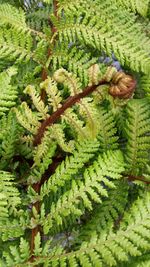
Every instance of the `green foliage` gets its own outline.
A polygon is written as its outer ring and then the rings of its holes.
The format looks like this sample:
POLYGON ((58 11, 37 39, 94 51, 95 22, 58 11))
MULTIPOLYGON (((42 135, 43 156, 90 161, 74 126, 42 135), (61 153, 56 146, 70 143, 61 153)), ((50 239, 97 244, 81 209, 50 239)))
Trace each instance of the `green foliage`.
POLYGON ((17 69, 16 69, 12 67, 12 68, 7 69, 7 71, 3 72, 0 73, 0 88, 1 92, 0 97, 0 116, 4 115, 5 112, 9 110, 12 106, 14 106, 16 102, 15 101, 17 97, 17 86, 10 85, 12 76, 16 74, 17 73, 17 69))
POLYGON ((149 52, 150 42, 149 26, 150 22, 150 8, 148 0, 139 1, 103 0, 57 0, 27 0, 0 0, 0 267, 61 267, 104 267, 108 266, 127 267, 141 267, 150 266, 150 139, 150 56, 149 52), (120 63, 122 71, 111 66, 120 63))
POLYGON ((137 12, 141 15, 145 17, 147 15, 148 11, 149 4, 149 0, 140 1, 132 0, 125 1, 123 0, 124 1, 117 0, 116 3, 117 1, 119 5, 124 6, 130 10, 131 10, 135 13, 137 12))
POLYGON ((131 100, 127 107, 126 131, 127 139, 126 155, 128 166, 131 172, 135 174, 139 174, 140 170, 145 168, 145 164, 148 163, 148 151, 150 147, 150 138, 149 134, 150 130, 150 122, 149 105, 147 105, 147 100, 143 99, 141 100, 131 100))

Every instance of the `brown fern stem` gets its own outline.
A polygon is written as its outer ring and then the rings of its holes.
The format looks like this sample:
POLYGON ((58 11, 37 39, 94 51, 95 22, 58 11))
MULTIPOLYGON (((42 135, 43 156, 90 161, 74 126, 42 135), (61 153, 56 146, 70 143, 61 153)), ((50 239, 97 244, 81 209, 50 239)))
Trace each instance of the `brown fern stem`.
POLYGON ((98 86, 103 85, 108 83, 104 80, 101 80, 97 85, 87 86, 82 92, 77 94, 73 96, 68 97, 62 106, 58 109, 49 117, 44 121, 43 122, 40 127, 36 136, 35 135, 34 144, 35 146, 41 143, 41 140, 47 127, 51 125, 57 121, 65 111, 67 109, 73 106, 76 102, 80 101, 81 98, 85 97, 91 93, 95 90, 96 90, 98 86))
POLYGON ((146 181, 144 177, 145 176, 137 176, 133 175, 129 175, 127 176, 129 181, 137 181, 135 180, 141 181, 148 185, 150 184, 150 181, 146 181))

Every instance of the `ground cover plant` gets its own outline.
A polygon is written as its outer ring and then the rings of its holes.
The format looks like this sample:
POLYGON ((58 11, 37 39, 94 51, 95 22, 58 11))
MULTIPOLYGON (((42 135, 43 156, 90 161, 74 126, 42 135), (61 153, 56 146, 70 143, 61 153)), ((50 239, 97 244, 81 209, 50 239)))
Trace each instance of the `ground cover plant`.
POLYGON ((34 266, 71 267, 103 267, 107 266, 130 267, 150 267, 150 262, 150 135, 150 8, 148 0, 137 1, 133 0, 47 0, 43 1, 33 0, 0 0, 0 267, 30 267, 34 266))

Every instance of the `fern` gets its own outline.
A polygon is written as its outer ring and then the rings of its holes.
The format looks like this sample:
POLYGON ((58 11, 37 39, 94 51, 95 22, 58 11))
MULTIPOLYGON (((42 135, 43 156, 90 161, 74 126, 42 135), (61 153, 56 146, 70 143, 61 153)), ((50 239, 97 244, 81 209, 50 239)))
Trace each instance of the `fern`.
POLYGON ((149 130, 150 132, 149 125, 149 105, 146 105, 146 100, 142 99, 144 100, 133 100, 128 104, 128 108, 127 113, 129 115, 127 120, 126 121, 126 132, 128 139, 126 156, 128 164, 129 169, 134 173, 135 171, 139 173, 140 169, 143 168, 148 161, 148 150, 150 145, 149 130), (132 112, 128 111, 132 109, 132 112))
POLYGON ((149 98, 150 92, 150 56, 149 52, 150 42, 149 26, 150 14, 149 1, 122 0, 75 0, 25 0, 0 0, 0 163, 0 267, 33 267, 38 266, 51 267, 91 267, 95 266, 144 267, 150 265, 150 195, 149 191, 150 177, 150 114, 149 110, 150 104, 149 98))
POLYGON ((0 116, 1 116, 13 106, 14 106, 16 102, 15 101, 17 97, 17 87, 15 86, 10 85, 11 80, 12 76, 16 74, 17 72, 18 71, 14 68, 9 68, 7 71, 0 73, 0 86, 1 90, 0 101, 0 116))
POLYGON ((21 9, 19 13, 18 10, 14 7, 12 5, 6 4, 1 4, 0 9, 0 22, 3 26, 3 24, 8 24, 16 28, 20 27, 24 28, 25 27, 26 29, 25 15, 23 11, 21 9))
MULTIPOLYGON (((112 228, 117 228, 122 217, 123 215, 125 207, 126 208, 128 193, 128 185, 125 183, 123 181, 121 185, 123 189, 119 193, 118 187, 118 183, 116 183, 116 187, 109 192, 109 198, 104 200, 102 204, 96 206, 95 209, 94 213, 88 222, 84 225, 83 226, 80 232, 80 234, 78 242, 82 242, 80 240, 84 241, 86 240, 87 241, 93 238, 94 235, 100 236, 100 237, 108 232, 108 233, 114 229, 112 228)), ((120 182, 119 185, 120 187, 120 182)))
POLYGON ((120 5, 127 7, 127 8, 135 13, 138 12, 140 15, 145 16, 147 15, 148 9, 149 1, 145 0, 147 1, 131 1, 133 0, 125 1, 119 1, 121 0, 117 1, 119 4, 120 5))

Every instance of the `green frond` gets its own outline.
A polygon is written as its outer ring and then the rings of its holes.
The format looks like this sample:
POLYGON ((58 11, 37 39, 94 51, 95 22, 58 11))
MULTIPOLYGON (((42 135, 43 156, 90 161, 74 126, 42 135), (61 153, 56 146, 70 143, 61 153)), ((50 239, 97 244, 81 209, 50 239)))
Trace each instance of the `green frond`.
POLYGON ((0 126, 1 130, 0 135, 0 169, 3 170, 7 167, 11 165, 11 161, 13 157, 16 153, 18 145, 20 130, 15 117, 14 114, 15 113, 10 112, 6 118, 4 115, 0 121, 0 126))
POLYGON ((64 129, 63 125, 60 124, 56 124, 51 127, 51 138, 57 142, 60 147, 61 147, 63 151, 71 153, 73 153, 74 149, 74 141, 72 140, 71 139, 68 143, 65 139, 65 136, 64 129))
POLYGON ((99 109, 99 117, 98 121, 99 125, 99 130, 98 139, 100 143, 100 147, 102 151, 110 150, 111 149, 115 149, 118 147, 118 143, 117 142, 118 138, 116 134, 117 133, 117 129, 115 123, 114 117, 112 111, 108 111, 105 109, 101 107, 99 109))
POLYGON ((96 235, 101 237, 104 234, 110 234, 108 233, 114 229, 112 228, 118 227, 119 223, 119 221, 123 215, 128 199, 127 200, 128 194, 128 186, 126 182, 122 182, 118 181, 120 182, 115 184, 116 188, 110 190, 109 193, 109 198, 104 200, 102 204, 98 205, 94 208, 94 212, 91 215, 89 220, 88 218, 88 222, 84 224, 80 230, 78 241, 79 243, 84 241, 88 241, 90 240, 96 235), (121 186, 122 190, 119 189, 121 186))
POLYGON ((150 198, 149 199, 150 195, 149 192, 144 191, 139 194, 139 196, 136 201, 133 202, 129 210, 127 210, 124 214, 123 220, 122 221, 120 225, 120 228, 124 230, 131 226, 139 222, 140 220, 144 222, 146 215, 148 220, 150 219, 150 208, 149 204, 150 198), (138 213, 138 217, 137 215, 138 213))
POLYGON ((127 138, 126 157, 126 159, 128 166, 129 171, 135 174, 138 174, 140 170, 144 169, 145 165, 148 161, 148 150, 150 147, 150 135, 149 137, 150 127, 149 106, 149 102, 145 99, 133 99, 128 102, 127 108, 125 129, 127 138))
POLYGON ((0 249, 0 267, 33 267, 37 266, 52 267, 150 267, 150 194, 149 190, 150 178, 150 74, 150 21, 150 6, 149 0, 54 0, 0 0, 0 249))
POLYGON ((17 188, 15 188, 14 180, 14 176, 8 172, 0 171, 0 199, 1 197, 0 206, 0 216, 2 221, 4 219, 9 216, 8 215, 14 212, 17 206, 21 204, 21 201, 19 192, 17 188))
POLYGON ((83 3, 82 10, 87 9, 87 14, 89 8, 93 15, 92 19, 89 18, 89 14, 84 16, 83 20, 76 19, 76 21, 73 21, 72 17, 65 18, 65 22, 60 22, 58 29, 59 37, 61 42, 74 42, 77 38, 83 45, 83 42, 86 46, 90 46, 100 51, 105 51, 110 57, 113 51, 117 58, 118 58, 122 65, 126 65, 130 66, 134 70, 138 71, 142 71, 145 73, 149 73, 149 53, 147 48, 150 44, 148 39, 144 33, 141 37, 142 28, 137 24, 136 25, 135 19, 129 12, 120 10, 116 8, 107 1, 102 1, 98 4, 87 1, 85 6, 83 3), (122 19, 120 24, 120 14, 122 19), (109 32, 109 35, 107 31, 111 29, 109 32))
POLYGON ((48 168, 49 166, 52 162, 53 161, 52 158, 55 154, 57 146, 55 142, 54 141, 53 143, 51 138, 49 138, 49 134, 47 133, 42 140, 42 143, 35 149, 34 156, 34 162, 36 162, 32 165, 30 173, 28 178, 28 182, 29 184, 33 184, 39 181, 41 181, 40 180, 42 176, 48 168))
POLYGON ((56 70, 60 68, 67 68, 68 71, 73 73, 77 76, 75 77, 79 77, 81 82, 85 85, 89 84, 88 83, 89 78, 88 77, 88 71, 87 71, 91 65, 92 65, 98 60, 95 58, 91 58, 91 54, 89 53, 85 53, 83 49, 82 48, 78 49, 74 46, 70 48, 61 46, 61 47, 56 48, 52 56, 50 56, 49 63, 49 64, 53 66, 54 70, 56 70))
POLYGON ((135 211, 136 218, 137 218, 135 222, 129 224, 125 230, 121 229, 118 230, 117 233, 110 232, 106 240, 103 235, 99 238, 95 236, 90 242, 84 242, 78 250, 71 252, 63 253, 57 257, 51 256, 47 257, 47 262, 49 258, 49 264, 53 265, 55 262, 55 266, 60 266, 61 261, 69 266, 78 266, 79 263, 82 266, 121 266, 121 262, 127 262, 131 259, 135 259, 138 257, 143 255, 143 249, 145 254, 147 252, 150 250, 149 234, 150 230, 150 219, 149 215, 150 199, 149 193, 143 195, 143 204, 146 209, 141 217, 137 216, 137 208, 135 211))
POLYGON ((70 190, 65 192, 59 199, 56 203, 52 203, 50 208, 50 212, 45 216, 45 220, 42 220, 42 224, 44 231, 46 234, 53 228, 58 225, 63 225, 63 218, 65 218, 72 214, 76 217, 80 217, 84 212, 85 209, 93 210, 92 201, 99 203, 101 203, 101 197, 108 197, 107 188, 111 188, 115 187, 113 180, 121 178, 121 174, 124 169, 123 159, 122 155, 120 151, 115 151, 115 153, 110 151, 105 154, 104 153, 103 157, 99 156, 97 160, 93 164, 92 166, 85 170, 82 181, 80 177, 72 181, 72 185, 70 190), (107 178, 109 175, 109 179, 107 178))
POLYGON ((25 13, 20 8, 20 10, 11 5, 6 3, 7 4, 0 4, 0 25, 7 24, 12 26, 16 28, 20 27, 25 29, 27 27, 26 24, 25 13))
POLYGON ((6 70, 0 73, 0 108, 0 116, 1 116, 5 113, 12 107, 17 103, 15 101, 17 97, 17 87, 12 85, 11 84, 11 80, 14 75, 16 75, 17 71, 17 69, 13 67, 11 67, 6 70))
POLYGON ((27 12, 26 17, 26 21, 28 22, 26 22, 29 28, 34 29, 38 31, 44 30, 45 27, 48 26, 48 20, 50 12, 50 9, 48 5, 43 11, 43 9, 31 10, 27 12))
POLYGON ((117 3, 121 6, 127 8, 130 12, 130 10, 134 12, 134 13, 138 12, 141 15, 145 17, 147 15, 149 3, 149 0, 142 0, 144 1, 136 0, 126 0, 128 1, 124 0, 123 1, 121 0, 116 0, 117 3))
POLYGON ((62 116, 62 122, 66 121, 65 122, 73 129, 74 129, 74 136, 76 133, 79 140, 82 139, 80 140, 86 139, 88 138, 88 134, 85 130, 84 123, 84 121, 78 118, 80 117, 70 108, 68 108, 64 113, 62 116))
POLYGON ((141 89, 145 91, 147 94, 149 98, 150 96, 150 74, 146 75, 145 75, 141 77, 140 83, 141 89))
POLYGON ((10 62, 14 62, 16 59, 16 62, 20 62, 24 60, 28 60, 27 61, 31 58, 33 58, 32 49, 33 44, 32 43, 32 38, 30 34, 26 29, 12 28, 12 27, 8 29, 7 27, 2 26, 0 30, 0 59, 5 61, 9 63, 10 62))
POLYGON ((62 10, 66 10, 64 11, 69 14, 71 10, 72 11, 76 12, 81 9, 82 10, 85 5, 87 1, 85 0, 76 0, 76 4, 73 0, 70 0, 69 2, 66 0, 59 0, 59 7, 58 11, 60 14, 62 10))
POLYGON ((99 113, 95 104, 92 98, 88 97, 81 99, 78 105, 79 107, 79 112, 80 116, 84 119, 86 124, 85 125, 85 132, 88 134, 89 138, 96 138, 97 135, 99 130, 99 126, 100 126, 98 122, 99 118, 99 113))
POLYGON ((78 174, 79 170, 81 170, 85 164, 92 160, 92 159, 99 148, 99 142, 96 140, 90 140, 86 141, 86 140, 76 144, 76 149, 71 156, 67 157, 66 158, 57 168, 55 172, 49 179, 47 182, 45 182, 41 188, 41 194, 40 194, 42 199, 47 195, 51 196, 52 192, 56 192, 55 193, 69 181, 71 181, 72 177, 78 174))
POLYGON ((15 246, 11 246, 9 247, 10 251, 10 253, 8 252, 4 252, 3 254, 4 259, 5 257, 6 262, 6 266, 8 267, 13 266, 11 267, 16 266, 22 266, 23 262, 29 259, 30 255, 30 249, 29 244, 25 239, 21 238, 20 240, 20 244, 18 248, 15 246), (17 264, 22 264, 19 265, 17 264))

